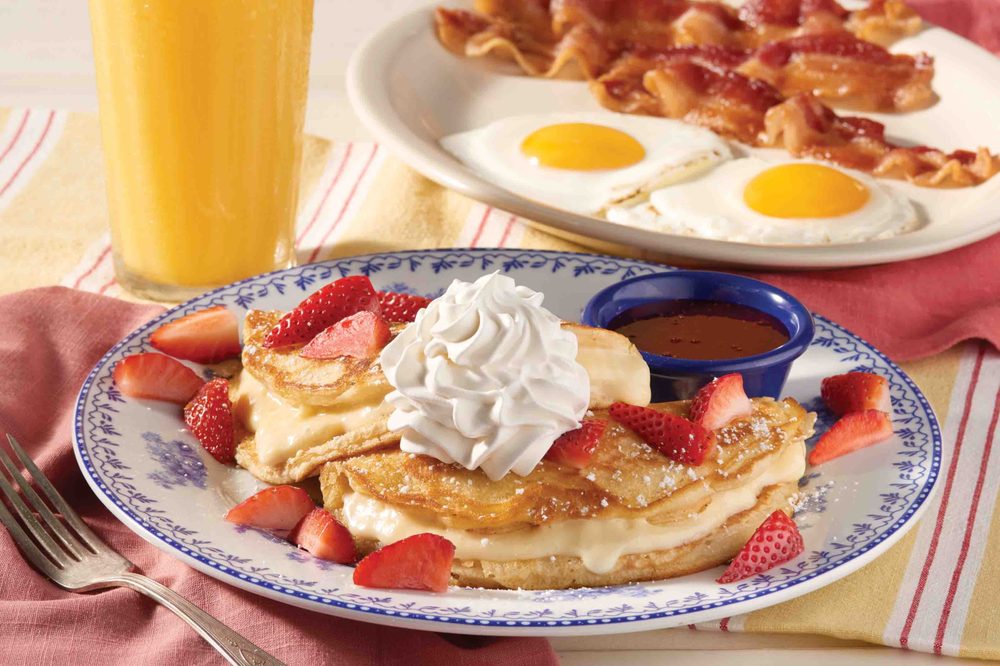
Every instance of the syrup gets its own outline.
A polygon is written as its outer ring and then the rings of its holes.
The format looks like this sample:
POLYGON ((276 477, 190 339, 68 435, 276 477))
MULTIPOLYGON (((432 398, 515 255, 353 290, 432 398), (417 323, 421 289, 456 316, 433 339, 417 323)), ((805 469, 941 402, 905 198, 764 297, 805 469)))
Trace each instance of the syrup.
POLYGON ((640 350, 674 358, 693 360, 721 360, 747 357, 773 350, 789 340, 788 331, 777 318, 748 306, 723 302, 699 300, 669 300, 641 305, 621 313, 608 327, 628 337, 640 350))

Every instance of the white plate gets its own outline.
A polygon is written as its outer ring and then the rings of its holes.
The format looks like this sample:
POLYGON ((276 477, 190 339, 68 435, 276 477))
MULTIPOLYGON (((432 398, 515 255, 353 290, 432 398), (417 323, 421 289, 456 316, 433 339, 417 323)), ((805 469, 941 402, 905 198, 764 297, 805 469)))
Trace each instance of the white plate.
MULTIPOLYGON (((148 335, 160 325, 200 308, 221 304, 241 313, 249 308, 289 309, 320 285, 347 274, 367 273, 378 288, 437 295, 455 278, 470 280, 486 272, 501 271, 546 295, 546 305, 564 319, 578 319, 588 298, 602 288, 632 275, 669 270, 663 266, 594 255, 516 250, 436 250, 362 256, 303 266, 253 278, 203 295, 146 324, 115 346, 97 365, 82 388, 77 404, 74 449, 81 469, 100 500, 132 530, 161 550, 220 580, 270 598, 322 612, 364 621, 459 633, 531 635, 594 634, 646 630, 712 620, 765 607, 822 587, 862 567, 893 544, 915 523, 935 485, 941 460, 940 432, 932 410, 914 383, 876 349, 833 323, 817 317, 817 336, 807 353, 794 365, 786 390, 813 410, 819 408, 819 383, 823 376, 855 370, 873 371, 889 379, 896 438, 808 471, 802 483, 807 498, 796 518, 805 538, 806 553, 785 565, 739 584, 722 586, 714 582, 721 568, 667 581, 566 591, 505 591, 453 588, 444 594, 368 589, 352 585, 352 568, 318 560, 279 539, 223 521, 224 512, 261 486, 246 471, 217 464, 184 429, 177 406, 122 398, 112 383, 113 364, 128 354, 151 350, 148 335)), ((830 420, 821 413, 819 429, 826 429, 830 420)))
MULTIPOLYGON (((887 180, 881 181, 914 199, 925 223, 921 229, 895 238, 858 243, 821 246, 763 246, 687 237, 616 225, 603 220, 559 210, 516 195, 485 180, 437 145, 441 137, 479 127, 511 115, 560 111, 603 111, 581 81, 532 79, 501 63, 457 57, 444 49, 434 36, 431 9, 422 8, 387 24, 356 51, 348 67, 348 89, 353 108, 373 135, 410 166, 446 187, 537 222, 548 230, 600 248, 601 242, 638 247, 652 253, 743 265, 795 268, 825 268, 882 263, 930 255, 965 245, 1000 231, 1000 176, 976 188, 937 190, 887 180)), ((888 136, 907 144, 925 144, 948 150, 986 145, 1000 151, 1000 60, 974 44, 944 29, 931 27, 894 45, 897 52, 927 51, 936 58, 935 90, 941 99, 930 108, 904 115, 867 114, 886 124, 888 136)), ((750 151, 767 156, 776 150, 750 151)))

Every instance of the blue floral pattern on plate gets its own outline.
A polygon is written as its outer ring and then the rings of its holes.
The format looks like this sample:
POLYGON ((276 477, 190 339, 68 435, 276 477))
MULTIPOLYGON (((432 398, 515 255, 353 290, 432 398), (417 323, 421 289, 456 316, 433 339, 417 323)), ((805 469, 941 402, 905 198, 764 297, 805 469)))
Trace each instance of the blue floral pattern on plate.
POLYGON ((146 449, 151 459, 159 463, 160 469, 149 473, 147 477, 163 488, 169 490, 175 487, 189 485, 201 489, 206 487, 207 472, 197 452, 187 442, 179 440, 164 441, 158 433, 146 432, 141 436, 146 442, 146 449))
POLYGON ((351 583, 351 568, 323 563, 262 532, 258 538, 221 520, 227 508, 251 492, 249 475, 223 467, 210 458, 195 462, 197 443, 180 429, 176 410, 124 399, 114 390, 110 369, 123 356, 148 349, 149 333, 162 323, 207 306, 224 305, 239 313, 251 308, 288 308, 323 283, 351 274, 370 275, 377 288, 435 295, 455 278, 468 280, 497 269, 546 294, 546 305, 565 319, 577 319, 589 295, 626 277, 671 269, 656 264, 596 255, 525 250, 459 249, 376 254, 328 261, 262 275, 207 293, 146 324, 110 350, 86 380, 77 403, 74 447, 81 469, 100 499, 126 524, 165 551, 226 582, 297 605, 362 620, 465 633, 556 634, 566 627, 577 633, 603 633, 611 623, 636 630, 700 622, 769 605, 802 594, 850 573, 888 547, 912 525, 935 485, 941 461, 941 440, 937 421, 925 398, 905 373, 867 343, 833 323, 817 316, 817 336, 811 348, 794 367, 786 390, 814 408, 822 376, 855 370, 877 372, 888 379, 893 400, 896 439, 827 464, 821 471, 825 478, 807 478, 805 485, 833 482, 821 503, 803 512, 807 552, 788 564, 735 585, 717 586, 711 571, 671 580, 582 590, 529 592, 452 589, 446 595, 358 588, 351 583), (142 438, 146 447, 131 445, 142 438))

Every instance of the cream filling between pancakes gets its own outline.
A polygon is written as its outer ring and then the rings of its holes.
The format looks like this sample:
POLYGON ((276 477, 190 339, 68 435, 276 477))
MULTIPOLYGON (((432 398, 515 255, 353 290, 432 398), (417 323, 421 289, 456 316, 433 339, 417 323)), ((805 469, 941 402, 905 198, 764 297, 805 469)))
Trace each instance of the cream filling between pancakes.
POLYGON ((258 457, 263 464, 274 465, 283 463, 300 451, 323 444, 332 438, 362 427, 373 418, 386 418, 379 411, 388 411, 383 395, 389 391, 363 393, 353 400, 348 394, 333 407, 295 406, 269 391, 259 380, 244 369, 234 382, 235 390, 234 411, 236 416, 254 435, 258 457))
POLYGON ((422 532, 431 532, 446 538, 456 546, 456 557, 460 559, 502 561, 533 559, 558 555, 579 557, 587 569, 597 574, 611 572, 620 556, 676 548, 705 537, 721 527, 732 517, 755 506, 762 490, 769 486, 797 481, 805 472, 805 443, 801 441, 789 444, 761 473, 740 486, 716 493, 703 511, 688 519, 667 524, 655 524, 643 519, 611 518, 571 519, 523 530, 487 536, 444 526, 355 491, 347 491, 343 497, 342 517, 349 530, 357 537, 376 539, 385 545, 422 532))

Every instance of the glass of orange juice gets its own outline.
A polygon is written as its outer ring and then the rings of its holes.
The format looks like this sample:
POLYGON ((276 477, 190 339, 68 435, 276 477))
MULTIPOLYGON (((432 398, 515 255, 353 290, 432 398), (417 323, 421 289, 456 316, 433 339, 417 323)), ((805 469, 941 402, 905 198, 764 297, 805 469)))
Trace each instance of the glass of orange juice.
POLYGON ((181 300, 216 286, 295 263, 294 230, 308 77, 313 0, 89 0, 91 16, 113 249, 118 282, 135 294, 160 300, 181 300))

